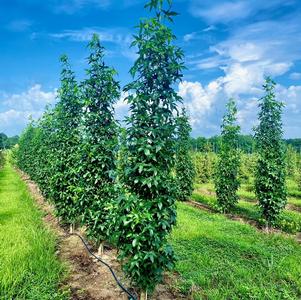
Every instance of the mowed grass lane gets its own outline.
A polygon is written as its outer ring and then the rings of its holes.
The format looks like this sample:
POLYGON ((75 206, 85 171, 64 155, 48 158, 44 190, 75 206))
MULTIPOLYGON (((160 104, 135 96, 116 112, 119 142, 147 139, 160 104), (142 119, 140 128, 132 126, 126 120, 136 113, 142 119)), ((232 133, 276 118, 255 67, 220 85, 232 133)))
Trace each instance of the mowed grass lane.
POLYGON ((178 223, 170 238, 178 258, 176 269, 183 280, 177 285, 187 294, 191 289, 195 290, 195 299, 214 299, 218 300, 225 299, 266 299, 301 299, 301 246, 292 239, 280 234, 266 234, 259 231, 250 225, 227 219, 225 216, 204 211, 191 207, 184 203, 178 203, 178 223))
POLYGON ((55 299, 66 299, 66 295, 58 289, 59 284, 62 279, 64 269, 62 265, 55 256, 56 246, 55 236, 44 225, 42 219, 42 212, 35 206, 34 201, 30 195, 25 184, 17 173, 8 162, 0 171, 0 299, 24 299, 29 300, 34 299, 38 300, 55 299))

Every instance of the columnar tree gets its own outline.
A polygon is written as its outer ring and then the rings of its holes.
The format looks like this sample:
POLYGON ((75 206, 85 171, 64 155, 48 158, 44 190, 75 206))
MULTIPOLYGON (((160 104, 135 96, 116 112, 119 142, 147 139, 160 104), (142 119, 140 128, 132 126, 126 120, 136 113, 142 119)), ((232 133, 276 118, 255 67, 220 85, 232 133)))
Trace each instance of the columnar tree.
POLYGON ((154 17, 142 20, 139 25, 139 32, 134 38, 133 46, 138 48, 138 57, 131 71, 134 81, 126 86, 125 91, 131 92, 127 100, 130 106, 130 115, 127 120, 127 149, 124 180, 127 191, 125 195, 127 200, 121 202, 121 223, 119 244, 121 251, 121 258, 125 258, 124 267, 126 272, 140 289, 146 291, 152 291, 157 283, 161 281, 164 269, 174 267, 174 256, 172 248, 167 241, 167 237, 176 221, 175 196, 175 189, 171 172, 174 166, 176 150, 176 117, 177 105, 181 100, 174 88, 175 84, 181 79, 183 66, 183 51, 174 45, 175 36, 166 24, 176 13, 171 10, 171 1, 156 0, 152 0, 145 6, 155 13, 154 17))
POLYGON ((16 159, 18 167, 25 172, 30 176, 34 175, 33 174, 31 166, 31 161, 34 156, 32 152, 33 146, 33 139, 35 134, 36 128, 36 126, 33 121, 30 121, 30 122, 26 128, 23 132, 20 137, 19 144, 19 148, 18 150, 16 159))
POLYGON ((297 179, 298 189, 301 190, 301 162, 299 157, 299 160, 297 164, 298 172, 297 179))
POLYGON ((106 241, 110 234, 106 223, 109 213, 106 208, 108 204, 114 197, 114 190, 113 185, 116 174, 116 159, 118 139, 118 127, 114 117, 114 109, 113 105, 120 96, 120 91, 119 84, 113 77, 118 73, 112 68, 107 66, 104 62, 104 49, 100 44, 98 36, 94 35, 88 46, 91 52, 88 58, 89 69, 87 69, 87 74, 88 78, 82 83, 82 95, 85 107, 83 119, 83 133, 84 139, 81 166, 83 177, 83 191, 81 203, 83 217, 83 221, 87 227, 89 235, 98 241, 106 241))
POLYGON ((238 140, 240 128, 236 123, 237 119, 237 108, 234 99, 230 99, 227 105, 227 111, 223 119, 221 127, 221 141, 220 150, 218 156, 218 161, 216 167, 214 179, 215 187, 217 198, 217 203, 218 209, 224 212, 230 211, 238 201, 237 191, 240 185, 239 181, 240 159, 240 153, 238 149, 238 140))
POLYGON ((52 180, 54 173, 56 162, 57 157, 56 152, 61 147, 56 138, 57 128, 56 124, 57 120, 55 113, 52 107, 47 107, 46 110, 38 122, 37 125, 39 133, 36 137, 35 144, 36 142, 36 151, 34 159, 38 161, 38 167, 35 181, 38 183, 40 189, 44 196, 49 197, 53 191, 52 180))
POLYGON ((183 201, 188 200, 192 193, 195 174, 195 168, 193 163, 192 158, 189 152, 190 146, 190 136, 191 128, 187 114, 185 109, 183 107, 181 115, 177 119, 177 144, 176 165, 175 169, 176 173, 177 193, 177 199, 183 201))
POLYGON ((282 210, 285 206, 287 201, 287 194, 285 185, 286 169, 285 151, 282 139, 283 138, 282 123, 281 119, 282 113, 283 103, 276 99, 274 90, 275 88, 275 83, 271 78, 267 78, 263 87, 265 91, 265 96, 259 100, 259 124, 255 130, 255 135, 258 158, 255 181, 255 188, 257 197, 259 201, 259 205, 262 211, 262 214, 266 221, 268 226, 273 225, 282 210))
POLYGON ((293 179, 295 179, 296 175, 298 171, 298 154, 296 150, 294 149, 292 145, 287 145, 286 148, 286 172, 287 176, 293 179))
POLYGON ((67 56, 63 55, 61 58, 62 65, 61 80, 61 86, 58 95, 58 102, 55 106, 53 124, 55 132, 55 137, 58 147, 55 152, 54 158, 54 167, 51 185, 52 189, 51 197, 55 203, 58 214, 66 224, 74 224, 78 219, 78 200, 79 194, 77 189, 80 181, 79 170, 80 151, 79 151, 81 140, 79 128, 82 114, 82 106, 79 95, 79 89, 73 72, 70 67, 67 56))

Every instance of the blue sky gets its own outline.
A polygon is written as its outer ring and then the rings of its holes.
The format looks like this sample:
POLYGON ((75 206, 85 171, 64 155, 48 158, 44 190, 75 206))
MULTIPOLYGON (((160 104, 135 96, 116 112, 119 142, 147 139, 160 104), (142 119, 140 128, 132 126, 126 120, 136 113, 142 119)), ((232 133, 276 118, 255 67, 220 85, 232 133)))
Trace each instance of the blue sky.
MULTIPOLYGON (((262 96, 261 86, 266 75, 271 75, 277 82, 277 97, 285 102, 283 121, 285 138, 301 137, 300 129, 301 125, 301 0, 247 0, 243 1, 231 0, 174 0, 174 10, 180 13, 173 26, 177 38, 177 44, 184 49, 187 69, 182 82, 176 87, 189 111, 194 136, 210 136, 219 133, 220 120, 224 112, 226 100, 234 96, 239 104, 238 120, 244 133, 250 133, 256 122, 258 98, 262 96)), ((118 78, 123 86, 131 79, 128 72, 135 58, 135 50, 129 48, 133 34, 140 17, 148 16, 143 7, 146 1, 138 0, 6 0, 0 2, 0 131, 10 135, 19 134, 25 126, 30 115, 37 118, 41 115, 46 104, 55 102, 56 91, 59 86, 59 56, 64 53, 69 55, 71 62, 79 80, 84 79, 87 53, 86 44, 94 32, 98 33, 103 44, 107 50, 107 63, 115 67, 119 73, 118 78)), ((116 114, 118 119, 123 119, 128 107, 121 96, 116 105, 116 114)))

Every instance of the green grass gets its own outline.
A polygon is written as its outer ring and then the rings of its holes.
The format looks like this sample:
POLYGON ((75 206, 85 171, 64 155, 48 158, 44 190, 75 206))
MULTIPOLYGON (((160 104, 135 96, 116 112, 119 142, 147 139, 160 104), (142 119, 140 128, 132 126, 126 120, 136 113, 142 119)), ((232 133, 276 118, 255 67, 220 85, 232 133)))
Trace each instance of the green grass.
MULTIPOLYGON (((254 192, 250 192, 248 185, 242 185, 238 192, 239 197, 240 199, 233 213, 237 214, 245 218, 256 221, 260 223, 262 222, 262 219, 259 208, 256 204, 256 198, 254 192)), ((301 199, 298 198, 288 197, 288 204, 292 204, 293 208, 289 207, 282 212, 280 218, 277 222, 276 227, 286 232, 291 233, 295 233, 301 230, 301 212, 299 211, 301 207, 301 199)), ((204 184, 195 184, 195 190, 192 196, 192 200, 208 205, 213 208, 216 206, 216 197, 214 191, 214 187, 212 183, 208 183, 204 184)))
POLYGON ((176 265, 176 271, 181 275, 178 285, 181 290, 186 293, 194 286, 195 294, 194 299, 254 299, 301 299, 301 246, 291 239, 278 234, 264 234, 248 224, 244 224, 230 220, 222 215, 211 213, 193 208, 184 203, 178 203, 178 224, 171 235, 171 241, 178 257, 178 261, 176 265))
POLYGON ((56 242, 54 234, 48 229, 44 227, 42 219, 42 212, 35 206, 34 202, 29 193, 25 184, 13 168, 7 163, 0 172, 0 300, 16 299, 25 300, 67 299, 67 295, 58 288, 64 273, 64 267, 57 259, 55 254, 56 248, 56 242))

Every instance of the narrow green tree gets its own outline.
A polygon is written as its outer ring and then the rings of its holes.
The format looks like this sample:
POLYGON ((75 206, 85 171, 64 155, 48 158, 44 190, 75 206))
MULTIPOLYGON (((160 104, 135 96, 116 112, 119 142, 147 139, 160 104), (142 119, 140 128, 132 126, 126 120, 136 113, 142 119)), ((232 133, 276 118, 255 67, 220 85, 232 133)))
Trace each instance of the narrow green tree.
POLYGON ((190 146, 190 136, 191 128, 187 114, 185 109, 183 108, 181 115, 177 119, 177 144, 176 165, 175 169, 176 173, 177 193, 177 199, 181 201, 189 200, 189 197, 192 195, 195 173, 195 168, 193 163, 192 158, 189 152, 190 146))
POLYGON ((176 150, 176 117, 177 105, 181 100, 174 88, 175 84, 181 79, 183 66, 183 51, 174 45, 175 36, 166 24, 176 13, 171 10, 171 1, 167 1, 166 6, 164 0, 152 0, 145 6, 155 13, 155 16, 140 22, 138 35, 134 36, 133 46, 138 47, 138 57, 130 73, 136 78, 124 90, 131 93, 127 100, 130 106, 130 115, 127 120, 127 155, 124 174, 124 181, 127 191, 125 195, 126 200, 121 199, 120 206, 121 223, 119 245, 121 252, 121 258, 124 258, 124 269, 136 285, 142 290, 150 293, 162 279, 164 269, 171 269, 174 264, 174 256, 172 248, 167 241, 167 237, 176 221, 175 194, 175 188, 172 173, 174 166, 176 150))
POLYGON ((58 102, 54 109, 54 116, 52 120, 52 125, 55 132, 55 137, 57 148, 53 157, 53 170, 51 183, 52 191, 51 196, 57 208, 57 213, 65 223, 72 225, 79 220, 78 202, 79 198, 78 188, 80 180, 79 171, 80 152, 79 150, 81 142, 80 128, 80 124, 82 116, 82 105, 80 101, 78 84, 75 79, 75 75, 71 69, 67 56, 63 55, 61 58, 62 65, 61 80, 61 86, 58 95, 58 102))
POLYGON ((237 191, 239 187, 240 153, 238 149, 238 140, 240 128, 236 123, 237 119, 237 110, 235 101, 231 98, 227 104, 227 111, 223 119, 221 127, 221 141, 220 150, 218 156, 218 161, 216 167, 214 179, 215 187, 217 198, 217 205, 219 210, 223 212, 228 212, 233 208, 238 201, 237 191))
POLYGON ((298 189, 301 190, 301 160, 299 156, 299 159, 297 163, 297 181, 298 189))
POLYGON ((116 167, 118 136, 118 127, 114 117, 114 109, 113 105, 120 96, 120 91, 119 84, 113 77, 118 73, 112 68, 107 66, 104 62, 104 49, 100 44, 99 37, 95 34, 88 46, 91 52, 88 58, 89 67, 86 72, 88 77, 82 84, 82 95, 85 107, 83 119, 83 131, 84 139, 81 166, 83 177, 83 193, 81 203, 84 224, 87 226, 88 234, 98 242, 107 240, 110 234, 109 230, 110 226, 106 222, 109 216, 108 205, 114 196, 114 190, 113 186, 116 173, 116 167))
POLYGON ((274 90, 275 88, 275 83, 271 78, 267 78, 263 87, 265 91, 265 96, 259 100, 259 124, 255 129, 255 135, 258 158, 255 181, 255 185, 256 195, 259 201, 259 205, 262 211, 262 214, 266 221, 268 226, 273 225, 282 210, 285 206, 287 201, 287 196, 285 184, 286 171, 285 148, 282 140, 283 136, 281 116, 282 114, 283 103, 276 99, 274 90))

